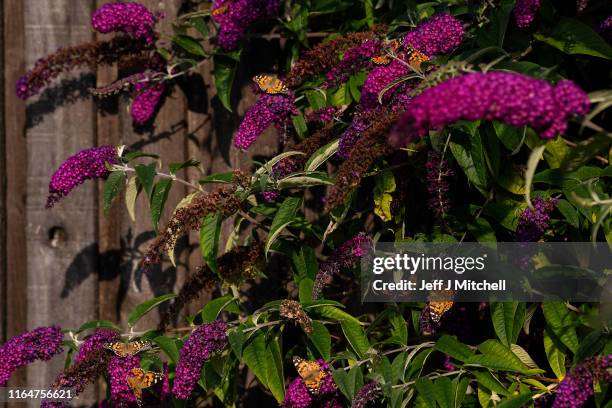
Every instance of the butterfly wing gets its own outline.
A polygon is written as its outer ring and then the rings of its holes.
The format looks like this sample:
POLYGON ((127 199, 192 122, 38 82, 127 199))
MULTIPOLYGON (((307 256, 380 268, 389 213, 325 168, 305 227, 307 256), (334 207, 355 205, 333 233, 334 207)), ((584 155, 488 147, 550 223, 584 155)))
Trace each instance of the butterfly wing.
POLYGON ((126 380, 135 397, 139 407, 143 406, 142 405, 142 390, 151 386, 160 381, 164 376, 160 373, 148 371, 145 371, 140 368, 136 368, 132 370, 132 375, 129 375, 126 380))
POLYGON ((408 64, 416 70, 419 71, 421 70, 421 63, 424 62, 429 61, 429 57, 417 50, 409 46, 407 50, 408 54, 408 64))
POLYGON ((130 355, 134 355, 146 350, 149 350, 151 347, 151 343, 147 341, 142 341, 139 340, 128 343, 127 348, 127 353, 130 355))
POLYGON ((307 389, 316 396, 319 392, 322 381, 325 377, 325 373, 319 364, 314 361, 309 361, 296 356, 294 356, 293 361, 297 371, 307 389))
POLYGON ((268 94, 284 94, 288 92, 288 89, 284 82, 274 75, 263 74, 261 75, 256 75, 253 79, 260 89, 262 91, 268 94))
POLYGON ((128 354, 128 348, 126 344, 120 341, 115 341, 117 342, 112 342, 104 344, 104 348, 111 350, 114 354, 120 357, 126 357, 128 354))

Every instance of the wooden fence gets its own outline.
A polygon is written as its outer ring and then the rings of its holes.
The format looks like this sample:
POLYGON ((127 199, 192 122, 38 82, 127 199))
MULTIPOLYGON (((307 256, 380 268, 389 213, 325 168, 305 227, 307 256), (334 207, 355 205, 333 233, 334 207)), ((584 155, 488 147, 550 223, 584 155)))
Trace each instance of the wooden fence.
MULTIPOLYGON (((117 67, 99 67, 96 72, 80 71, 64 76, 39 96, 25 103, 15 97, 15 82, 36 60, 60 47, 104 38, 91 30, 90 15, 103 2, 92 0, 2 0, 2 41, 0 86, 4 93, 0 101, 0 278, 0 336, 2 340, 38 326, 57 324, 64 328, 74 328, 89 319, 106 319, 125 324, 127 315, 133 306, 151 297, 176 290, 188 272, 201 263, 198 251, 188 251, 198 243, 192 236, 178 259, 178 268, 165 267, 144 275, 136 266, 152 235, 146 202, 138 199, 136 223, 130 221, 120 199, 105 217, 98 203, 102 185, 90 182, 79 187, 51 211, 44 208, 50 176, 63 160, 81 149, 95 145, 122 144, 161 155, 166 163, 193 158, 200 160, 208 172, 239 168, 248 169, 253 156, 269 156, 277 150, 275 135, 269 133, 249 155, 238 151, 230 143, 241 113, 254 101, 248 85, 252 74, 272 69, 277 62, 279 42, 256 44, 244 52, 243 59, 252 63, 243 63, 235 84, 234 113, 224 111, 215 95, 208 64, 203 64, 197 72, 182 79, 168 96, 152 129, 134 131, 128 112, 128 100, 120 99, 98 109, 86 90, 95 84, 107 84, 117 76, 117 67)), ((16 374, 11 384, 45 387, 63 367, 63 359, 58 357, 47 363, 36 363, 16 374)), ((184 4, 179 0, 146 1, 142 3, 167 15, 161 26, 168 32, 171 19, 184 4)), ((165 213, 166 218, 186 191, 176 184, 171 193, 165 213)), ((159 316, 152 313, 138 327, 154 327, 159 316)), ((94 401, 98 390, 91 390, 82 403, 94 401)), ((224 227, 225 237, 233 227, 229 221, 224 227)), ((186 177, 196 177, 191 171, 186 177)))

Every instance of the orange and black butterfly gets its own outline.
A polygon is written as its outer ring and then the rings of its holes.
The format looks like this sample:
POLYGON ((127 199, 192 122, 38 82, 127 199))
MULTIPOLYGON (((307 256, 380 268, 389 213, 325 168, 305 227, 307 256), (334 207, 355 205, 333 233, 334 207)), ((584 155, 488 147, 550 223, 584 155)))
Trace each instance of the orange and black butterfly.
POLYGON ((326 374, 322 367, 315 361, 309 361, 294 355, 293 362, 295 367, 304 384, 312 394, 317 395, 319 392, 322 382, 326 374))
POLYGON ((114 352, 117 356, 122 357, 132 356, 144 351, 151 349, 151 343, 148 341, 137 340, 126 343, 121 341, 117 341, 104 344, 104 348, 108 349, 114 352))
MULTIPOLYGON (((420 329, 422 335, 434 335, 440 326, 442 317, 454 306, 454 300, 430 300, 425 306, 421 314, 419 325, 420 329)), ((454 293, 451 291, 443 291, 445 296, 452 298, 454 293)))
POLYGON ((254 76, 252 80, 256 83, 260 90, 268 94, 286 94, 289 90, 285 83, 281 80, 275 75, 267 74, 262 74, 254 76))
POLYGON ((377 56, 372 57, 371 60, 375 65, 387 65, 393 60, 391 55, 396 54, 399 49, 400 49, 402 45, 402 41, 398 39, 394 39, 390 40, 386 40, 383 45, 383 53, 377 56))
POLYGON ((224 14, 228 9, 228 5, 226 4, 219 6, 211 11, 211 15, 215 16, 217 15, 224 14))
POLYGON ((163 379, 163 375, 160 373, 150 371, 146 371, 140 368, 135 368, 132 370, 132 374, 127 376, 126 380, 135 397, 139 407, 143 406, 142 405, 142 390, 150 387, 163 379))
POLYGON ((407 47, 406 51, 407 55, 408 64, 417 71, 421 71, 421 63, 424 62, 429 61, 429 57, 412 47, 407 47))

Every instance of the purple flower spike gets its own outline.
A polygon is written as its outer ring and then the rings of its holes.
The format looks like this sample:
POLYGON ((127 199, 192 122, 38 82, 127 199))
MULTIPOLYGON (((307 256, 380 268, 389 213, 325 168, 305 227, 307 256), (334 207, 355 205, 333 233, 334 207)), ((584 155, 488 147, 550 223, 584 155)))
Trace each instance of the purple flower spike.
POLYGON ((60 328, 55 326, 49 327, 41 327, 12 338, 7 341, 4 345, 0 347, 0 386, 6 386, 7 382, 14 371, 31 363, 37 360, 47 361, 57 354, 63 351, 61 346, 63 338, 63 334, 60 328))
POLYGON ((566 130, 568 119, 574 115, 584 115, 589 111, 590 102, 586 93, 571 81, 563 80, 554 87, 545 81, 517 73, 497 72, 467 74, 453 78, 426 90, 411 101, 406 112, 392 130, 389 141, 394 146, 403 146, 427 134, 429 130, 438 129, 462 120, 472 121, 477 120, 498 120, 513 126, 529 126, 535 130, 542 139, 550 139, 566 130))
POLYGON ((521 213, 516 232, 516 240, 519 242, 534 242, 539 240, 549 227, 551 218, 550 214, 554 209, 558 201, 556 198, 544 199, 536 196, 532 201, 534 209, 527 208, 521 213))
POLYGON ((413 30, 407 33, 404 39, 405 45, 411 46, 421 52, 430 57, 450 53, 460 45, 463 40, 465 34, 465 30, 461 21, 449 14, 444 13, 435 15, 425 22, 420 24, 413 30))
POLYGON ((75 358, 75 364, 85 359, 92 353, 102 349, 105 343, 111 342, 115 340, 119 337, 119 333, 117 331, 106 329, 100 329, 95 331, 95 333, 86 338, 80 346, 75 358))
POLYGON ((132 370, 140 367, 140 358, 136 356, 131 356, 123 357, 113 356, 108 365, 108 372, 110 380, 111 390, 111 398, 114 407, 115 406, 121 407, 136 403, 136 399, 127 382, 127 377, 132 375, 132 370))
POLYGON ((612 355, 605 356, 590 357, 577 365, 565 376, 559 387, 552 408, 582 408, 588 400, 594 394, 593 385, 595 379, 602 384, 608 384, 612 382, 612 355))
POLYGON ((280 0, 214 0, 212 7, 212 18, 219 26, 217 37, 217 42, 220 47, 227 51, 232 50, 236 48, 250 26, 258 20, 277 16, 279 12, 280 0))
POLYGON ((134 88, 134 97, 131 106, 130 114, 134 123, 138 125, 143 125, 150 121, 153 117, 160 101, 166 89, 166 86, 164 82, 138 82, 134 88))
POLYGON ((282 406, 284 408, 308 408, 312 402, 312 398, 307 388, 301 379, 302 378, 296 378, 291 382, 286 391, 284 400, 282 406))
POLYGON ((527 28, 533 23, 534 19, 540 8, 540 0, 517 0, 513 12, 516 24, 520 28, 527 28))
POLYGON ((249 148, 264 131, 274 124, 279 125, 283 124, 293 115, 298 115, 297 109, 294 104, 294 94, 290 92, 287 94, 279 94, 275 95, 267 94, 262 94, 254 105, 249 108, 244 117, 235 136, 234 143, 236 147, 245 150, 249 148))
POLYGON ((347 80, 350 76, 371 65, 371 58, 377 55, 381 50, 381 42, 376 40, 366 40, 361 45, 348 49, 344 54, 342 60, 331 69, 326 75, 326 80, 323 86, 326 87, 332 87, 347 80))
MULTIPOLYGON (((404 46, 410 46, 430 57, 449 53, 460 45, 465 35, 465 30, 460 20, 448 14, 438 14, 420 24, 413 30, 406 34, 404 38, 404 46)), ((367 77, 363 86, 360 104, 365 109, 371 109, 378 104, 378 95, 387 85, 400 78, 407 75, 412 71, 404 62, 394 59, 390 64, 374 68, 367 77)), ((390 88, 384 96, 383 102, 387 103, 395 90, 390 88)))
POLYGON ((110 173, 105 164, 114 164, 118 163, 117 149, 113 146, 101 146, 83 150, 67 159, 54 173, 49 184, 49 194, 46 206, 49 208, 53 207, 59 200, 69 194, 73 189, 87 180, 92 179, 106 178, 110 173))
POLYGON ((206 360, 208 360, 213 353, 223 350, 227 344, 227 328, 224 322, 220 321, 216 321, 211 323, 199 326, 191 335, 184 345, 180 352, 180 357, 176 369, 176 377, 173 386, 173 393, 177 399, 185 400, 189 397, 201 375, 202 368, 206 360))
POLYGON ((105 4, 94 13, 91 19, 92 28, 101 33, 122 32, 133 38, 143 40, 147 43, 153 43, 155 39, 154 27, 157 21, 157 17, 153 14, 144 6, 138 3, 132 2, 116 2, 105 4))
POLYGON ((331 280, 334 274, 338 273, 343 269, 352 267, 358 261, 367 253, 368 246, 371 244, 371 238, 364 233, 360 233, 344 243, 332 253, 329 258, 320 264, 318 272, 316 276, 312 294, 313 299, 317 299, 320 295, 323 289, 331 280))
POLYGON ((366 408, 368 405, 368 403, 377 401, 382 395, 382 388, 379 382, 374 380, 367 383, 358 391, 353 400, 351 408, 366 408))

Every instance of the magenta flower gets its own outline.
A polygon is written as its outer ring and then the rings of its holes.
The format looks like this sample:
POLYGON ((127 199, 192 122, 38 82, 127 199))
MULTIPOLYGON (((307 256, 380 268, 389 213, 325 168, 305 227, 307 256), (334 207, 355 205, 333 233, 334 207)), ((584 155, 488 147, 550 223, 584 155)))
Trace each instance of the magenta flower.
POLYGON ((217 35, 217 42, 220 47, 227 51, 232 50, 236 48, 250 26, 258 20, 277 16, 279 12, 280 0, 214 0, 212 7, 212 19, 218 24, 219 28, 217 35))
POLYGON ((113 146, 101 146, 85 149, 67 159, 54 173, 51 178, 49 185, 49 194, 46 206, 49 208, 53 207, 59 200, 69 194, 73 189, 87 180, 92 179, 106 178, 110 173, 106 166, 109 164, 114 164, 118 163, 117 149, 113 146))
POLYGON ((180 352, 180 357, 176 369, 176 377, 173 386, 173 393, 177 399, 185 400, 189 397, 201 375, 202 368, 206 360, 208 360, 213 353, 223 350, 227 344, 227 327, 223 321, 217 321, 199 326, 190 336, 184 345, 180 352))
POLYGON ((297 378, 292 381, 286 390, 285 397, 281 405, 282 408, 304 408, 313 407, 336 408, 342 408, 341 400, 341 396, 331 374, 331 365, 320 359, 317 362, 326 375, 321 382, 318 394, 314 395, 310 393, 304 384, 301 378, 297 378))
POLYGON ((519 242, 534 242, 539 240, 549 227, 551 218, 550 214, 554 209, 558 201, 556 198, 544 199, 540 197, 535 197, 532 201, 534 209, 527 208, 521 213, 516 232, 516 240, 519 242))
POLYGON ((264 131, 274 124, 279 126, 289 120, 292 115, 297 115, 298 111, 294 104, 294 94, 290 92, 287 94, 279 94, 275 95, 267 94, 262 94, 254 105, 249 108, 244 117, 235 136, 234 143, 236 147, 245 150, 249 148, 264 131))
POLYGON ((47 361, 64 350, 62 348, 63 334, 60 328, 55 326, 49 327, 40 327, 20 335, 13 337, 0 347, 0 386, 6 386, 7 382, 14 371, 31 363, 37 360, 47 361))
POLYGON ((377 401, 382 395, 382 388, 379 382, 372 380, 364 385, 357 393, 354 398, 352 403, 351 408, 366 408, 368 405, 368 403, 377 401))
POLYGON ((339 112, 339 108, 332 106, 324 107, 319 109, 312 112, 306 116, 306 121, 309 123, 316 122, 327 123, 332 121, 337 113, 339 112))
POLYGON ((582 408, 588 400, 594 394, 593 385, 594 380, 598 381, 602 384, 610 384, 612 381, 612 355, 605 356, 589 357, 574 367, 564 378, 559 387, 554 401, 553 408, 582 408))
MULTIPOLYGON (((430 57, 449 53, 458 47, 464 38, 465 32, 461 21, 446 13, 436 15, 420 24, 413 30, 406 34, 404 38, 404 46, 410 46, 430 57)), ((378 104, 378 95, 392 82, 412 72, 405 62, 394 59, 391 63, 385 66, 378 66, 371 71, 363 85, 360 103, 364 109, 370 109, 378 104)), ((388 102, 389 98, 397 91, 397 87, 386 91, 384 102, 388 102)), ((402 50, 397 57, 404 57, 402 50)))
POLYGON ((363 43, 355 47, 348 49, 344 54, 341 61, 333 67, 330 71, 326 73, 326 80, 322 87, 332 87, 340 83, 346 82, 349 77, 363 69, 371 66, 371 58, 381 52, 381 42, 376 40, 365 40, 363 43))
POLYGON ((85 359, 93 352, 103 349, 104 344, 110 342, 117 340, 120 334, 116 331, 108 329, 97 329, 93 334, 86 338, 80 346, 78 352, 75 357, 75 363, 79 362, 85 359))
POLYGON ((514 8, 513 13, 515 19, 516 25, 520 28, 527 28, 531 25, 534 20, 536 15, 540 8, 540 0, 517 0, 514 8))
POLYGON ((459 76, 445 81, 438 85, 426 90, 411 101, 406 111, 392 131, 389 140, 392 145, 402 146, 427 134, 429 130, 438 129, 462 120, 472 121, 479 120, 498 120, 513 126, 530 126, 544 139, 550 139, 565 131, 568 119, 574 115, 584 115, 589 111, 590 102, 587 94, 571 81, 563 80, 554 87, 550 85, 546 81, 515 73, 499 72, 475 73, 459 76))
POLYGON ((261 193, 261 196, 264 201, 269 203, 274 202, 281 196, 280 192, 276 190, 269 190, 271 191, 266 191, 261 193))
POLYGON ((368 248, 371 244, 371 238, 364 233, 360 233, 344 243, 338 248, 324 261, 319 266, 319 270, 316 276, 312 294, 313 299, 317 299, 326 285, 330 283, 333 276, 338 273, 343 269, 352 267, 357 262, 367 253, 368 248))
POLYGON ((166 89, 166 84, 162 81, 157 82, 139 82, 135 84, 133 95, 134 95, 130 111, 133 122, 138 125, 143 125, 150 121, 153 117, 166 89))
POLYGON ((132 370, 140 367, 140 358, 136 356, 131 356, 123 357, 113 356, 108 365, 108 371, 111 388, 111 401, 113 402, 113 406, 119 406, 117 407, 127 406, 136 402, 136 399, 127 382, 127 377, 132 375, 132 370))
POLYGON ((153 43, 155 39, 154 27, 158 18, 144 6, 138 3, 132 2, 119 2, 109 3, 105 4, 94 13, 91 19, 92 28, 101 33, 122 32, 133 38, 143 40, 147 43, 153 43))
POLYGON ((369 114, 355 114, 351 123, 342 134, 340 137, 337 155, 343 159, 347 159, 351 150, 364 131, 370 127, 373 119, 369 114))
POLYGON ((602 36, 606 38, 608 41, 612 41, 612 15, 610 16, 609 16, 600 23, 598 30, 602 36))

